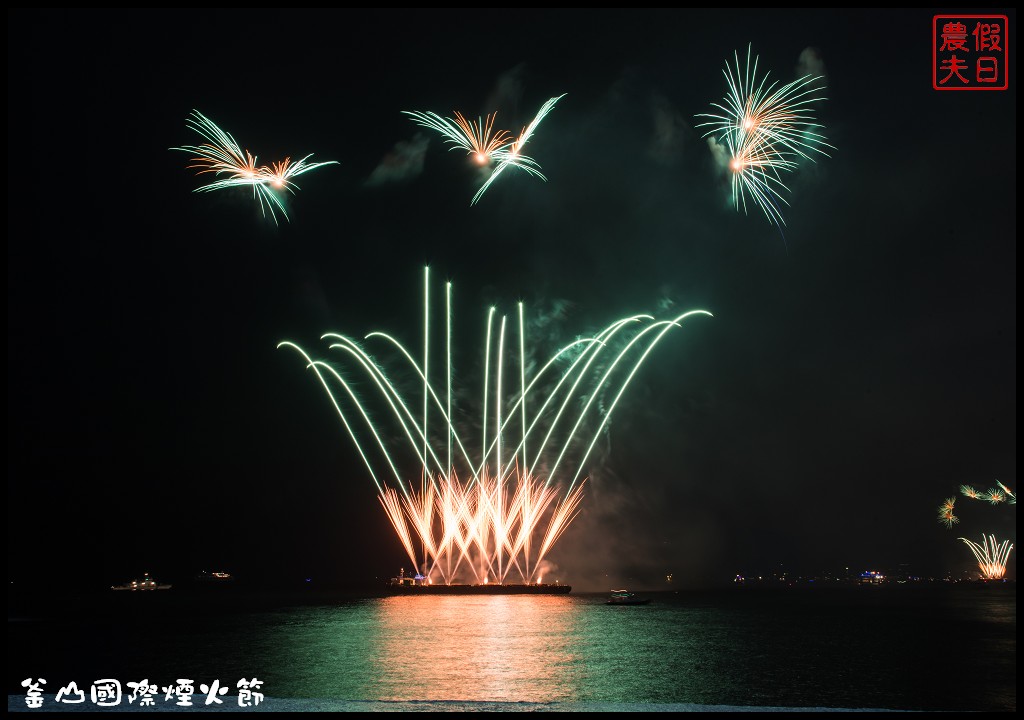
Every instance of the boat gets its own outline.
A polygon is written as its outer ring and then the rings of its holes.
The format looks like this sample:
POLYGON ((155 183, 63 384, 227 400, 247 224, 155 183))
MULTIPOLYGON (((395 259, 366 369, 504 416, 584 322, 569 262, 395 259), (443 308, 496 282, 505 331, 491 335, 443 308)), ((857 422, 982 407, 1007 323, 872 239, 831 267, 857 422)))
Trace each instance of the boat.
POLYGON ((388 593, 394 595, 407 595, 411 596, 430 595, 535 595, 566 594, 571 593, 571 585, 537 583, 533 584, 500 584, 494 583, 472 584, 431 584, 411 585, 389 584, 385 587, 388 593))
POLYGON ((111 586, 111 589, 117 591, 140 591, 167 590, 173 587, 169 584, 161 584, 156 582, 148 573, 144 573, 143 580, 132 580, 121 585, 111 586))
POLYGON ((610 598, 606 602, 607 605, 645 605, 650 603, 650 598, 641 598, 636 596, 633 592, 623 589, 612 590, 610 598))
POLYGON ((567 594, 571 592, 572 586, 558 583, 480 583, 476 584, 454 583, 450 584, 432 583, 429 579, 418 573, 414 576, 406 575, 403 570, 397 577, 390 578, 384 587, 388 594, 417 596, 426 595, 536 595, 567 594))

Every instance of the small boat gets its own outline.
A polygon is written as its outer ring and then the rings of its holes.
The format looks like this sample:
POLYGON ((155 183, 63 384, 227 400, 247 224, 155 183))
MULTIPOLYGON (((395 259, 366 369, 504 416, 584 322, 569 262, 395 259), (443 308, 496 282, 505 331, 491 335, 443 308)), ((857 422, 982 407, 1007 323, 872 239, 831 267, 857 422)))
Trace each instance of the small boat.
POLYGON ((607 605, 645 605, 650 603, 650 598, 642 598, 638 597, 633 593, 627 590, 622 589, 618 590, 612 590, 611 596, 606 602, 607 605))
POLYGON ((145 573, 142 580, 136 579, 121 585, 111 586, 111 589, 117 591, 140 591, 163 590, 167 590, 171 588, 171 584, 158 584, 155 580, 150 577, 149 573, 145 573))

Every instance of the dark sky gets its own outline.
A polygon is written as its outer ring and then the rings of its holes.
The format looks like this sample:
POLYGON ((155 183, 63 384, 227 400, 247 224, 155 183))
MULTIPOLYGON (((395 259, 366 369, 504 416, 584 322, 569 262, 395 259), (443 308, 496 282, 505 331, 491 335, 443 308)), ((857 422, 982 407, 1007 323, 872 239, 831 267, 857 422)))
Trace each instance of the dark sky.
POLYGON ((590 463, 582 512, 550 556, 564 582, 605 589, 601 574, 652 584, 672 572, 677 583, 702 584, 781 567, 793 572, 906 567, 918 573, 961 572, 974 564, 959 535, 1015 538, 1015 508, 958 501, 961 525, 950 531, 936 523, 936 507, 962 484, 1016 486, 1015 47, 1007 92, 937 92, 931 88, 931 11, 722 11, 8 11, 8 573, 17 581, 56 571, 102 586, 147 571, 173 579, 219 567, 253 579, 362 580, 392 572, 405 561, 363 465, 314 377, 276 343, 287 338, 321 353, 321 333, 384 330, 419 346, 423 266, 429 264, 437 298, 446 279, 455 287, 457 367, 467 386, 466 414, 474 411, 487 306, 512 314, 521 299, 532 322, 558 317, 537 343, 567 342, 632 313, 668 314, 698 307, 714 312, 665 337, 631 385, 590 463), (757 211, 738 213, 694 118, 724 96, 723 62, 750 44, 773 79, 794 80, 800 53, 813 47, 827 74, 828 92, 817 114, 835 151, 790 176, 785 238, 757 211), (463 157, 430 136, 421 172, 384 183, 367 183, 385 157, 420 131, 401 110, 492 112, 517 131, 549 97, 566 93, 530 144, 549 182, 509 173, 470 208, 479 178, 463 157), (200 194, 187 155, 167 148, 200 142, 184 123, 197 108, 265 161, 307 155, 341 163, 305 175, 279 228, 242 191, 200 194))

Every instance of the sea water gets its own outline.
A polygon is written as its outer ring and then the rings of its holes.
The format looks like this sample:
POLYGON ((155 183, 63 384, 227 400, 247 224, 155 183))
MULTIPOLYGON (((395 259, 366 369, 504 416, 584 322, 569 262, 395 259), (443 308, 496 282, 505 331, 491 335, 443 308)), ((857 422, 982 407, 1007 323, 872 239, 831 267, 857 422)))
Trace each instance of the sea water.
MULTIPOLYGON (((89 700, 89 688, 98 679, 119 679, 127 697, 126 682, 146 679, 160 687, 153 709, 184 709, 163 693, 180 679, 194 680, 194 709, 241 710, 768 710, 775 709, 1016 711, 1015 584, 925 583, 887 586, 760 588, 649 593, 649 605, 608 606, 607 595, 363 597, 342 594, 154 593, 115 593, 61 609, 8 608, 8 710, 27 710, 21 681, 45 677, 42 709, 101 710, 89 700), (263 700, 258 707, 238 708, 239 679, 258 679, 263 700), (76 707, 56 704, 53 693, 74 680, 87 699, 76 707), (216 681, 230 690, 208 706, 199 685, 216 681)), ((116 709, 131 709, 125 698, 116 709)))

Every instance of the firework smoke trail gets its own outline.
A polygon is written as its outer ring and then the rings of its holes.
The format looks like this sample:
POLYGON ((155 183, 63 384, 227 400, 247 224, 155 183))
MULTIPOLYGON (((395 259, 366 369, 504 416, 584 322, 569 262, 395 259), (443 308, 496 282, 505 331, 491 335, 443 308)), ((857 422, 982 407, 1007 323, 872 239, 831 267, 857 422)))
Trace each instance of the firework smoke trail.
POLYGON ((522 149, 533 135, 540 123, 551 111, 555 105, 565 94, 553 97, 544 103, 535 117, 513 142, 494 151, 492 156, 499 161, 498 165, 471 200, 471 206, 476 204, 490 186, 507 167, 516 167, 546 182, 546 178, 540 171, 540 166, 534 159, 522 154, 522 149))
MULTIPOLYGON (((424 290, 424 354, 422 365, 398 340, 380 331, 367 334, 362 342, 382 342, 394 352, 400 366, 392 373, 355 339, 333 333, 322 336, 350 363, 346 370, 316 359, 291 341, 278 344, 296 351, 317 377, 371 475, 386 513, 414 565, 448 583, 464 565, 478 581, 504 581, 512 571, 531 583, 545 555, 579 512, 586 459, 629 383, 660 339, 690 315, 709 315, 699 309, 659 323, 644 314, 620 319, 591 337, 578 339, 558 350, 529 380, 526 374, 526 343, 522 310, 518 311, 520 348, 516 354, 505 350, 507 316, 496 324, 494 307, 488 312, 484 359, 482 434, 478 451, 470 452, 453 422, 451 367, 451 322, 446 323, 448 363, 429 363, 429 294, 424 290), (390 418, 391 429, 406 439, 407 460, 400 459, 383 439, 382 418, 390 418), (408 400, 392 377, 411 377, 422 386, 408 400), (405 478, 413 459, 423 475, 419 492, 412 489, 405 478), (441 397, 430 380, 430 367, 436 375, 446 374, 447 398, 441 397), (587 443, 581 436, 597 429, 584 454, 572 458, 569 448, 587 443), (352 373, 361 378, 366 397, 356 393, 352 373), (611 392, 615 400, 606 406, 592 399, 611 392), (547 468, 545 457, 557 451, 557 459, 547 468), (513 374, 506 373, 514 358, 519 366, 513 374), (569 488, 559 500, 563 478, 569 488), (527 465, 527 441, 534 462, 527 465), (415 402, 422 399, 424 407, 421 417, 415 402)), ((450 289, 446 294, 446 315, 451 318, 450 289)))
POLYGON ((993 534, 988 536, 983 535, 981 545, 963 537, 958 538, 969 546, 979 565, 981 572, 981 577, 985 579, 1001 579, 1005 576, 1007 560, 1014 545, 1007 540, 998 545, 993 534))
POLYGON ((254 199, 259 202, 262 214, 265 218, 268 212, 277 225, 276 211, 289 220, 280 192, 285 191, 293 194, 298 187, 294 182, 293 178, 321 167, 337 163, 337 161, 307 162, 311 154, 294 163, 288 158, 281 162, 274 162, 269 166, 256 166, 257 158, 247 150, 243 151, 232 135, 222 130, 208 118, 194 109, 186 122, 187 127, 205 138, 207 142, 200 145, 188 145, 169 149, 190 153, 194 155, 188 169, 198 170, 197 175, 212 173, 216 179, 212 182, 197 188, 193 192, 209 192, 237 187, 252 187, 254 199))
POLYGON ((723 72, 729 89, 722 103, 712 103, 713 112, 697 115, 708 120, 696 126, 709 128, 703 137, 727 149, 734 207, 747 213, 747 195, 763 211, 770 223, 780 228, 785 224, 780 205, 789 205, 782 194, 789 191, 779 174, 796 170, 799 158, 813 161, 818 154, 828 156, 825 148, 832 148, 820 131, 824 127, 814 120, 814 103, 824 100, 818 93, 823 90, 822 77, 804 76, 782 86, 776 81, 768 82, 768 72, 758 80, 758 59, 748 44, 746 67, 741 70, 738 53, 734 53, 735 70, 727 63, 723 72))

